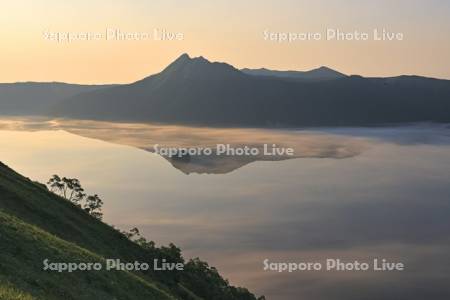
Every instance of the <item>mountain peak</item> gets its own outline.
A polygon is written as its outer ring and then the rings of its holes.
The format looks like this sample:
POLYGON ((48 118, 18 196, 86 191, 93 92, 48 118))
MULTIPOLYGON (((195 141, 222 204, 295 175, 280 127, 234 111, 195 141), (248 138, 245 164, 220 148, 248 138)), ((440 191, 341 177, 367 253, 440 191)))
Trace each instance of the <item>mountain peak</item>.
POLYGON ((326 66, 320 66, 320 67, 306 72, 304 73, 308 73, 312 76, 315 76, 319 78, 328 79, 333 79, 343 77, 347 76, 346 75, 342 73, 332 69, 326 66))
POLYGON ((210 79, 223 79, 237 74, 242 75, 242 73, 229 64, 218 62, 212 62, 202 56, 196 57, 191 57, 186 53, 184 53, 173 62, 160 73, 161 74, 172 77, 176 77, 181 79, 185 79, 190 78, 190 79, 199 78, 207 80, 210 79))
POLYGON ((189 62, 201 62, 212 63, 206 59, 202 56, 194 57, 189 56, 189 54, 185 53, 184 53, 177 58, 177 59, 172 62, 172 64, 178 62, 184 62, 182 63, 189 62))
POLYGON ((186 53, 184 53, 178 57, 175 61, 180 60, 189 60, 192 58, 186 53))
POLYGON ((198 57, 193 58, 193 60, 201 61, 206 62, 211 62, 202 56, 200 56, 198 57))
POLYGON ((336 71, 326 66, 319 66, 321 67, 317 68, 317 70, 323 70, 332 71, 336 71))

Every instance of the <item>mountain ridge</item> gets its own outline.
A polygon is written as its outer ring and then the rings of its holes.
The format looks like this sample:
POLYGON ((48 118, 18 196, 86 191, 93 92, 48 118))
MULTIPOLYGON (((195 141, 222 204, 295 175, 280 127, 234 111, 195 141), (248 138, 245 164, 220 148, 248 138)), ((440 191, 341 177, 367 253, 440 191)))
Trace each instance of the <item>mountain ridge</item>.
MULTIPOLYGON (((316 79, 302 79, 287 77, 248 74, 226 63, 211 62, 201 56, 192 58, 185 52, 160 72, 129 84, 101 87, 70 94, 41 107, 39 113, 47 116, 114 121, 153 122, 195 125, 220 126, 291 127, 338 126, 375 126, 396 123, 431 122, 450 122, 450 81, 416 76, 403 76, 383 78, 368 78, 357 75, 348 76, 325 67, 312 70, 316 79), (317 76, 324 72, 338 78, 327 79, 317 76)), ((292 71, 293 76, 304 75, 304 72, 292 71)))
POLYGON ((247 74, 255 76, 269 76, 292 79, 301 80, 332 80, 348 76, 337 71, 325 66, 320 67, 306 71, 287 70, 285 71, 277 70, 273 70, 265 68, 254 69, 246 68, 241 69, 241 71, 247 74))
POLYGON ((82 93, 69 98, 58 104, 54 111, 54 116, 101 120, 153 122, 218 126, 295 127, 322 126, 370 126, 391 123, 431 121, 438 122, 450 122, 450 81, 438 80, 420 77, 366 78, 359 76, 343 76, 330 80, 290 80, 274 76, 256 76, 247 74, 225 63, 212 63, 203 58, 190 58, 187 54, 183 54, 163 71, 132 84, 82 93))

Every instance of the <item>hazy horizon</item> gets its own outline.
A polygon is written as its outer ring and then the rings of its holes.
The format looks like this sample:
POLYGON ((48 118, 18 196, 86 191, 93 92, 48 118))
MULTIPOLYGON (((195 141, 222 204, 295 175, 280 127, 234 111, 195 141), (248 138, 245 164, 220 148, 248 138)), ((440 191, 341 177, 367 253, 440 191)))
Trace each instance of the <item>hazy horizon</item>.
MULTIPOLYGON (((299 70, 297 69, 272 69, 264 67, 246 68, 237 68, 232 65, 232 66, 241 71, 244 69, 256 70, 263 69, 273 71, 283 71, 281 72, 290 71, 306 72, 316 70, 320 68, 325 67, 330 69, 344 74, 348 76, 354 75, 358 75, 369 78, 386 77, 386 78, 406 75, 407 76, 418 76, 438 79, 445 80, 450 80, 450 78, 441 78, 416 74, 401 74, 390 76, 366 76, 359 74, 347 74, 336 69, 331 68, 328 66, 323 65, 310 69, 299 70)), ((120 83, 114 82, 95 82, 91 83, 75 82, 67 82, 55 80, 47 81, 41 81, 25 80, 10 82, 0 82, 0 84, 17 83, 56 83, 77 84, 84 85, 82 84, 93 85, 100 85, 123 84, 128 84, 133 83, 142 79, 159 73, 163 71, 165 67, 160 70, 150 74, 148 74, 141 78, 137 78, 137 79, 130 82, 120 83)), ((212 63, 217 62, 230 64, 225 61, 212 61, 202 55, 198 56, 194 56, 185 52, 180 54, 178 57, 186 53, 190 58, 194 58, 203 57, 212 63)), ((169 62, 168 66, 169 65, 173 62, 169 62)))

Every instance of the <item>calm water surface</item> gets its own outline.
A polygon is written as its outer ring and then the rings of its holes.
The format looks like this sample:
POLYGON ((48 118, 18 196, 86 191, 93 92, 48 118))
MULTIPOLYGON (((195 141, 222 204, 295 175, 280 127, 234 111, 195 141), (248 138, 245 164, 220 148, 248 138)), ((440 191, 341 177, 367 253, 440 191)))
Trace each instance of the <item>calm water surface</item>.
POLYGON ((4 118, 0 123, 0 159, 19 172, 35 180, 45 183, 52 174, 78 178, 89 193, 98 193, 105 200, 104 213, 106 222, 125 229, 136 226, 149 238, 160 244, 173 242, 182 248, 186 257, 200 257, 214 266, 234 284, 245 286, 272 299, 450 299, 450 160, 450 128, 446 126, 419 125, 394 128, 362 129, 355 128, 285 131, 236 129, 230 132, 226 130, 177 128, 160 126, 156 128, 91 123, 87 126, 45 124, 29 120, 13 121, 4 118), (222 140, 223 144, 233 137, 257 136, 260 143, 265 135, 292 143, 296 141, 301 153, 300 158, 277 161, 252 161, 237 165, 225 172, 213 174, 205 172, 186 174, 166 159, 146 150, 148 145, 159 143, 168 129, 173 134, 171 142, 182 141, 186 143, 196 139, 201 143, 222 140), (382 258, 406 264, 404 272, 307 272, 279 273, 262 270, 264 258, 277 262, 324 261, 328 258, 339 258, 345 261, 370 261, 374 258, 382 258), (120 137, 135 136, 131 141, 120 137))

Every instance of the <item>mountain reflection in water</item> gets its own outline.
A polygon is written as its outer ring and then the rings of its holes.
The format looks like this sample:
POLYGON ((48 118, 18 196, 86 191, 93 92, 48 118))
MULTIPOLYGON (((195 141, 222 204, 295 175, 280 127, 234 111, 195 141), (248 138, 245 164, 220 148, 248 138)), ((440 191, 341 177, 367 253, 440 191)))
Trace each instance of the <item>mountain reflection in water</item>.
POLYGON ((194 173, 221 174, 228 173, 250 163, 257 161, 275 161, 298 158, 333 158, 340 159, 356 156, 366 149, 370 144, 368 140, 362 137, 345 137, 321 132, 273 129, 235 128, 220 128, 198 127, 136 123, 118 123, 67 119, 9 118, 0 121, 0 129, 32 131, 47 130, 62 130, 85 137, 136 147, 151 152, 155 152, 155 145, 166 148, 209 148, 214 150, 210 156, 202 153, 198 155, 190 155, 188 159, 180 159, 166 155, 162 155, 176 168, 186 174, 194 173), (259 150, 257 155, 235 155, 217 154, 215 150, 219 144, 224 144, 233 149, 246 147, 254 148, 259 150), (293 148, 293 155, 280 154, 274 155, 265 155, 263 149, 264 145, 285 149, 293 148))

